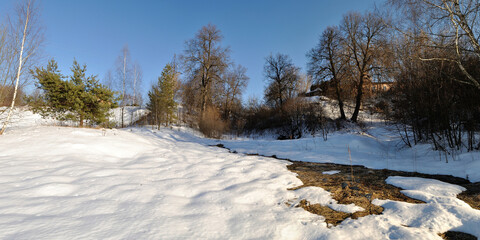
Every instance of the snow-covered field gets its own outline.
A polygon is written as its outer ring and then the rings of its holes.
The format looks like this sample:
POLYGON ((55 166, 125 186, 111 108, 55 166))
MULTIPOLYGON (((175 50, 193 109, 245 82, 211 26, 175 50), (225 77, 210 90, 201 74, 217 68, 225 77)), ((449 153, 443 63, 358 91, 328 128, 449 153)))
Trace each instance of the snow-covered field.
MULTIPOLYGON (((404 189, 406 195, 423 200, 426 204, 414 204, 385 200, 374 200, 373 204, 384 206, 384 214, 364 217, 356 220, 348 219, 336 227, 327 227, 322 216, 315 215, 295 206, 295 202, 304 198, 313 203, 319 203, 340 211, 351 212, 361 210, 359 206, 338 204, 327 191, 317 187, 302 188, 295 191, 286 190, 303 184, 294 174, 286 169, 288 162, 269 158, 230 153, 226 150, 207 146, 219 142, 198 137, 187 129, 153 131, 147 128, 133 128, 122 130, 103 130, 45 126, 39 123, 38 115, 24 113, 0 140, 0 239, 441 239, 437 234, 448 230, 461 231, 480 237, 480 212, 454 197, 464 189, 458 186, 428 179, 397 177, 391 177, 386 181, 404 189)), ((294 141, 245 140, 239 141, 221 141, 228 146, 244 152, 255 152, 300 160, 346 163, 346 144, 350 146, 354 163, 380 167, 382 156, 389 161, 389 168, 402 168, 402 157, 407 169, 412 167, 411 159, 406 158, 408 150, 397 152, 389 146, 387 130, 376 130, 376 137, 351 134, 341 134, 330 137, 329 141, 311 138, 294 141)), ((427 171, 446 171, 434 164, 435 158, 430 159, 426 150, 418 149, 418 153, 416 168, 427 171)), ((473 179, 478 179, 478 161, 475 157, 463 171, 473 179)), ((460 176, 460 163, 452 162, 450 171, 460 176)))

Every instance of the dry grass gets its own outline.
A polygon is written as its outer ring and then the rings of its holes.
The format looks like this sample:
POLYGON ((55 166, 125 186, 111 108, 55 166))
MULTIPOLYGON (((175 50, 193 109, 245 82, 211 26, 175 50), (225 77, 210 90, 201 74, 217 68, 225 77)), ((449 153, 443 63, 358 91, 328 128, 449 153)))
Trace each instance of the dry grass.
POLYGON ((298 178, 305 184, 294 189, 297 189, 309 186, 314 186, 321 187, 330 192, 335 200, 341 204, 350 204, 352 203, 365 209, 365 211, 357 212, 351 214, 335 211, 327 207, 318 204, 310 205, 307 201, 299 203, 301 207, 312 213, 324 216, 328 224, 335 225, 339 224, 344 220, 349 217, 353 219, 373 214, 380 214, 384 211, 382 207, 371 204, 371 200, 376 199, 388 199, 413 203, 424 203, 421 201, 404 196, 400 191, 401 189, 385 183, 387 176, 386 172, 379 170, 373 170, 365 168, 361 166, 353 166, 333 164, 326 164, 302 162, 293 162, 293 164, 289 165, 288 169, 298 174, 298 178), (331 175, 323 174, 324 171, 338 170, 341 172, 331 175), (353 171, 354 180, 352 182, 352 169, 353 171))
POLYGON ((480 210, 480 182, 475 182, 477 183, 470 183, 462 185, 462 186, 466 188, 467 190, 457 195, 457 198, 467 203, 473 208, 480 210))
POLYGON ((301 200, 298 206, 301 207, 307 211, 315 214, 323 216, 325 218, 325 222, 330 226, 335 226, 339 224, 348 218, 356 219, 364 216, 371 215, 378 215, 383 212, 383 208, 372 204, 366 204, 369 206, 364 208, 367 210, 353 213, 353 214, 342 212, 336 211, 326 206, 323 206, 319 204, 311 204, 305 200, 301 200))
MULTIPOLYGON (((457 196, 460 199, 466 202, 474 208, 480 209, 480 183, 471 183, 464 179, 451 176, 441 175, 432 175, 389 170, 379 170, 369 169, 362 166, 354 166, 325 163, 317 163, 299 162, 291 161, 294 163, 288 166, 289 170, 298 174, 298 178, 305 184, 294 189, 310 186, 316 186, 321 187, 330 192, 333 198, 342 204, 348 204, 353 203, 358 206, 363 207, 365 211, 350 214, 333 210, 328 207, 317 204, 311 205, 305 200, 301 201, 299 206, 312 213, 325 217, 327 224, 335 226, 348 218, 354 219, 368 215, 375 214, 380 214, 384 211, 381 207, 371 204, 371 199, 386 199, 414 203, 423 203, 421 201, 407 197, 400 192, 401 189, 391 185, 386 184, 385 180, 390 176, 402 176, 431 178, 454 184, 460 185, 468 189, 457 196), (338 170, 341 172, 333 175, 323 174, 324 171, 338 170), (353 180, 351 174, 353 168, 353 180)), ((462 232, 449 231, 438 235, 444 239, 451 240, 466 240, 477 239, 476 237, 462 232)))

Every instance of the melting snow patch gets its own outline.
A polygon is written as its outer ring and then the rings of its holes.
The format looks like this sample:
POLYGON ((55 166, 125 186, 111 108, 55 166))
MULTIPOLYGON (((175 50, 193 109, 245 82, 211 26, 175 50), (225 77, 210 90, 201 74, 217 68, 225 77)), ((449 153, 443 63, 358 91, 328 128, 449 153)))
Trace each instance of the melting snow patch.
POLYGON ((455 196, 465 190, 463 187, 443 182, 437 180, 414 177, 405 177, 396 176, 387 178, 386 182, 393 185, 405 189, 401 191, 405 195, 427 202, 424 204, 415 204, 386 200, 380 200, 376 199, 372 202, 385 208, 383 215, 391 221, 398 221, 400 224, 414 228, 429 230, 438 233, 449 231, 458 231, 468 233, 480 238, 480 229, 478 228, 480 221, 480 211, 472 208, 467 204, 455 196))
POLYGON ((322 174, 331 175, 332 175, 342 172, 338 170, 330 170, 332 171, 328 171, 322 172, 322 174))

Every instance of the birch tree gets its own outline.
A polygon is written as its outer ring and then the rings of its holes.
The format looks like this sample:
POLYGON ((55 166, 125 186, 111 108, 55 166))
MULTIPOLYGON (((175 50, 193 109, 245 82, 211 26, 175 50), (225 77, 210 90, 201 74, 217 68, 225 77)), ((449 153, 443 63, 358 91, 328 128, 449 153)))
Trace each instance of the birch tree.
MULTIPOLYGON (((12 115, 16 100, 19 87, 22 81, 21 78, 28 69, 29 65, 37 54, 40 47, 43 41, 43 30, 39 24, 39 11, 34 0, 26 0, 17 5, 15 11, 16 14, 14 19, 9 18, 9 25, 10 39, 7 39, 9 51, 6 56, 7 62, 6 68, 10 69, 13 63, 16 62, 14 82, 14 92, 12 98, 11 104, 9 108, 7 116, 0 131, 0 136, 4 133, 8 125, 12 115)), ((10 75, 9 69, 4 76, 7 82, 10 75)))
POLYGON ((111 89, 115 89, 114 82, 114 78, 112 74, 112 71, 110 70, 108 70, 104 77, 102 82, 103 82, 104 85, 111 89))
POLYGON ((121 118, 121 127, 124 128, 124 109, 127 104, 128 100, 127 92, 127 88, 132 80, 131 73, 131 63, 130 52, 127 44, 122 48, 120 56, 117 58, 116 67, 116 76, 117 84, 119 85, 120 95, 121 118))
POLYGON ((133 96, 132 97, 132 104, 133 106, 137 106, 141 105, 141 93, 140 95, 141 89, 140 85, 141 87, 143 77, 143 73, 141 68, 137 61, 133 65, 133 73, 132 92, 133 96))

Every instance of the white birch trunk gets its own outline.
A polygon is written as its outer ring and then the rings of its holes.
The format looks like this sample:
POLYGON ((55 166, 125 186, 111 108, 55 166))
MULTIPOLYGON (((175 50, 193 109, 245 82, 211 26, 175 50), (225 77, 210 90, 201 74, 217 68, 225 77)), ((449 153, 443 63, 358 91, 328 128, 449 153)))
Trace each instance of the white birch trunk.
POLYGON ((137 73, 137 66, 135 63, 134 68, 134 76, 133 91, 133 96, 132 105, 136 105, 136 88, 137 76, 138 78, 137 73))
POLYGON ((10 120, 13 110, 15 104, 16 96, 18 91, 18 87, 21 73, 23 62, 23 55, 24 47, 26 36, 28 24, 30 16, 30 2, 28 2, 27 9, 26 17, 23 34, 21 47, 19 59, 19 63, 16 78, 16 80, 14 92, 11 105, 6 119, 0 131, 0 135, 2 135, 5 131, 10 120))
POLYGON ((126 53, 124 50, 123 69, 123 78, 122 95, 122 112, 121 121, 122 129, 124 126, 124 112, 125 102, 126 82, 126 53))

